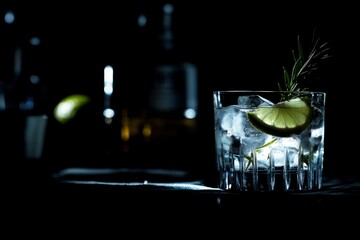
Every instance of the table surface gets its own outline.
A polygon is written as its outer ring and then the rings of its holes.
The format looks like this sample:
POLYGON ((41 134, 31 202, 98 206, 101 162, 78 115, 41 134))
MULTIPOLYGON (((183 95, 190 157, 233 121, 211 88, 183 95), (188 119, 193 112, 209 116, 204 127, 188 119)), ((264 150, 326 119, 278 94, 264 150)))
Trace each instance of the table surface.
POLYGON ((338 201, 351 204, 360 198, 360 177, 354 176, 339 178, 324 178, 323 181, 322 189, 310 191, 266 192, 255 192, 225 191, 213 186, 209 186, 201 179, 187 178, 182 171, 165 169, 111 169, 101 168, 97 169, 89 168, 67 168, 52 174, 50 178, 36 180, 19 183, 20 188, 24 189, 24 193, 33 192, 54 200, 61 199, 66 202, 68 197, 71 201, 77 198, 83 198, 94 199, 101 195, 103 200, 109 198, 132 203, 138 202, 140 205, 155 204, 163 205, 170 200, 176 202, 178 207, 182 206, 189 207, 194 206, 198 208, 220 208, 230 206, 234 208, 241 206, 241 202, 251 201, 252 205, 258 204, 257 201, 262 201, 266 199, 277 205, 286 205, 290 207, 293 205, 309 207, 314 206, 324 206, 339 207, 338 201))
MULTIPOLYGON (((312 221, 315 217, 323 223, 334 224, 338 221, 342 224, 354 224, 360 213, 360 180, 357 176, 353 177, 325 179, 321 190, 298 192, 227 192, 212 186, 208 186, 201 180, 187 179, 181 182, 182 177, 181 172, 175 172, 176 177, 165 181, 119 181, 118 177, 114 177, 114 170, 119 175, 124 175, 123 170, 119 169, 90 169, 65 169, 47 178, 27 179, 27 181, 15 182, 6 196, 4 206, 9 206, 11 216, 27 216, 30 222, 35 217, 45 224, 51 222, 70 223, 75 226, 80 223, 95 224, 115 224, 138 223, 149 225, 169 224, 173 226, 178 221, 197 225, 206 222, 212 224, 217 223, 220 216, 222 223, 216 224, 218 229, 222 225, 234 223, 231 219, 237 216, 245 221, 253 221, 250 216, 263 216, 270 217, 269 225, 285 224, 289 221, 298 221, 302 223, 307 218, 312 221), (281 223, 277 223, 279 217, 283 219, 281 223)), ((159 175, 163 172, 155 172, 159 175)), ((257 219, 253 224, 257 224, 257 219)))

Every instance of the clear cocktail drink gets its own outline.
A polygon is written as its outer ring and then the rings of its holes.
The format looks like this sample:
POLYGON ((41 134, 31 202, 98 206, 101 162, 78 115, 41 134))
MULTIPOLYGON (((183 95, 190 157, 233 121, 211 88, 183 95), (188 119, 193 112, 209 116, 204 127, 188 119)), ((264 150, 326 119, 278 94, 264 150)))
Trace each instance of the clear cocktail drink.
POLYGON ((260 191, 287 191, 314 190, 322 188, 322 178, 324 153, 325 105, 325 92, 298 92, 290 100, 282 101, 281 97, 287 92, 271 91, 216 91, 213 94, 214 102, 216 157, 219 176, 218 187, 225 190, 260 191))

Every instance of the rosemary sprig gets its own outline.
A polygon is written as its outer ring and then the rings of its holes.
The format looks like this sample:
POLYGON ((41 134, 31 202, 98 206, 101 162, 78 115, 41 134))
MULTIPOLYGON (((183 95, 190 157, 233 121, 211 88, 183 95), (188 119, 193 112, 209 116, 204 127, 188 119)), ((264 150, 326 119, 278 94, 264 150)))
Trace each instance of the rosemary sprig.
POLYGON ((305 91, 309 89, 305 88, 301 88, 299 84, 299 80, 304 80, 310 77, 318 68, 319 61, 329 58, 331 56, 328 54, 329 48, 327 42, 323 43, 320 42, 320 38, 316 38, 310 51, 308 55, 305 55, 299 36, 297 38, 297 52, 294 50, 292 50, 293 59, 294 63, 290 73, 284 66, 283 71, 284 86, 283 88, 279 82, 278 85, 279 91, 283 91, 281 97, 281 101, 289 100, 298 96, 298 91, 305 91))

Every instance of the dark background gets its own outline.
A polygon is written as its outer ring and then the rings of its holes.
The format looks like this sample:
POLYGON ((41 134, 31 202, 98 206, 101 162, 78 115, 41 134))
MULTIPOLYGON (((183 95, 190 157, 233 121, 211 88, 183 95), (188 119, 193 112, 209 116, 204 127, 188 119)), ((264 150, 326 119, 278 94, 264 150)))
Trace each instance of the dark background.
MULTIPOLYGON (((311 90, 325 91, 327 95, 326 112, 325 175, 342 177, 358 175, 359 159, 356 152, 357 147, 358 117, 356 102, 359 60, 359 17, 353 4, 325 2, 321 4, 310 2, 273 3, 229 1, 120 1, 19 1, 7 1, 0 2, 0 16, 10 9, 16 14, 16 21, 10 26, 1 21, 0 26, 0 81, 9 82, 11 78, 9 58, 11 49, 20 44, 24 50, 24 60, 23 69, 25 73, 36 72, 41 79, 38 111, 47 113, 50 119, 45 152, 46 164, 73 165, 71 161, 85 163, 87 158, 101 158, 104 150, 106 130, 101 124, 101 109, 103 102, 103 67, 108 64, 113 65, 117 96, 114 100, 119 107, 137 108, 146 99, 142 97, 147 90, 146 70, 157 58, 157 35, 161 29, 162 5, 167 2, 174 3, 174 31, 177 49, 185 59, 198 65, 199 107, 197 140, 191 148, 186 164, 194 166, 195 171, 202 176, 211 174, 215 159, 213 153, 213 118, 212 91, 226 89, 277 90, 276 83, 282 80, 282 66, 292 66, 291 49, 296 48, 296 38, 299 34, 306 44, 310 42, 314 28, 323 42, 328 42, 333 57, 322 66, 318 73, 319 78, 308 84, 311 90), (52 117, 53 108, 62 98, 75 93, 88 94, 92 99, 92 104, 81 119, 66 127, 58 126, 52 117), (141 29, 137 23, 139 14, 147 15, 147 25, 141 29), (30 46, 27 41, 34 36, 40 37, 40 46, 30 46)), ((13 91, 26 91, 27 85, 19 82, 19 90, 13 91)))

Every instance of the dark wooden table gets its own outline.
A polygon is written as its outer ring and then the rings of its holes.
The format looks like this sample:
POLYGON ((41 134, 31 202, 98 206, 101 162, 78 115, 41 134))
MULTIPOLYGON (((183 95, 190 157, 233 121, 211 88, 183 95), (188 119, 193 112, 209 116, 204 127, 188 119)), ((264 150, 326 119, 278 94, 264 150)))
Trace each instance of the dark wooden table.
MULTIPOLYGON (((324 179, 323 189, 315 191, 293 192, 229 192, 221 190, 213 186, 208 186, 200 179, 180 179, 174 178, 167 181, 149 181, 141 182, 135 181, 121 182, 119 177, 96 177, 89 175, 74 174, 70 176, 54 174, 46 177, 32 178, 26 175, 9 185, 8 192, 3 199, 11 217, 24 218, 32 224, 35 216, 42 224, 54 223, 74 226, 84 223, 88 226, 100 224, 107 226, 114 225, 124 226, 137 224, 140 231, 145 226, 171 225, 168 227, 181 228, 181 224, 196 226, 203 224, 210 230, 215 230, 210 226, 215 225, 219 231, 234 225, 241 229, 243 224, 249 224, 256 229, 259 224, 281 227, 287 226, 296 228, 328 226, 332 230, 343 232, 346 226, 351 226, 356 223, 360 212, 360 180, 358 176, 324 179)), ((347 233, 357 227, 346 228, 347 233)))

